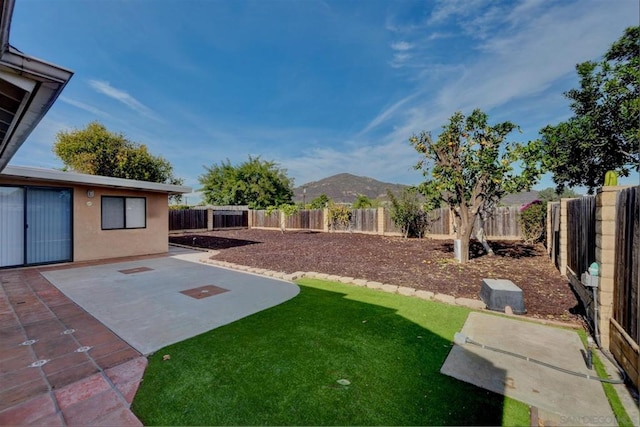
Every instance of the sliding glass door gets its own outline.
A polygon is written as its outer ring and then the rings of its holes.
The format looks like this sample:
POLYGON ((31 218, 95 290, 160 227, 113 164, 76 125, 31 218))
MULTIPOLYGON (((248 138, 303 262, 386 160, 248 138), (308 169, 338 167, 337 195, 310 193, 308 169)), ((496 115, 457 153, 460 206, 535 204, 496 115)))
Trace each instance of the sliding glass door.
POLYGON ((26 264, 38 264, 65 261, 71 261, 71 189, 56 189, 28 188, 26 203, 27 208, 26 249, 26 264))
POLYGON ((25 215, 24 202, 24 189, 17 187, 0 187, 0 267, 24 265, 24 219, 25 215))
POLYGON ((68 261, 72 261, 72 193, 70 189, 23 187, 0 187, 0 267, 39 264, 68 261))

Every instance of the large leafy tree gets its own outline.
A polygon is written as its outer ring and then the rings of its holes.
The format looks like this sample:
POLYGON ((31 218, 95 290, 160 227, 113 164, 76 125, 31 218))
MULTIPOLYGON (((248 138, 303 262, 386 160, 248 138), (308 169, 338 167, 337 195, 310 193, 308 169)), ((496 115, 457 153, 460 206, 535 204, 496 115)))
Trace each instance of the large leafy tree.
POLYGON ((293 193, 293 180, 287 176, 286 170, 279 167, 277 163, 270 161, 264 161, 257 157, 249 156, 248 160, 234 167, 229 160, 205 168, 206 173, 199 177, 205 202, 220 205, 247 205, 253 209, 265 209, 270 206, 279 206, 292 203, 293 193))
POLYGON ((322 193, 311 201, 310 206, 311 209, 322 209, 328 206, 331 202, 328 196, 324 193, 322 193))
POLYGON ((57 134, 56 141, 53 146, 53 152, 63 161, 65 169, 88 174, 180 185, 184 182, 173 175, 172 164, 162 157, 152 155, 145 145, 135 143, 127 139, 123 134, 111 132, 103 125, 98 122, 90 122, 85 129, 70 131, 62 131, 57 134))
POLYGON ((631 27, 626 29, 622 37, 611 46, 600 62, 589 61, 578 64, 576 68, 580 81, 580 87, 564 93, 571 102, 570 107, 574 114, 571 118, 554 126, 549 125, 541 130, 543 141, 543 162, 552 173, 559 193, 566 186, 587 186, 590 193, 604 182, 605 173, 609 170, 616 170, 621 176, 627 176, 632 169, 639 170, 640 164, 640 27, 631 27))
POLYGON ((374 202, 367 196, 362 194, 358 194, 352 206, 354 209, 358 209, 369 208, 374 207, 374 202))
POLYGON ((420 189, 427 198, 429 207, 438 206, 443 200, 453 211, 456 237, 460 242, 460 262, 466 262, 469 258, 469 242, 472 235, 476 219, 480 220, 479 239, 484 242, 486 248, 490 250, 483 233, 483 221, 488 213, 505 194, 520 191, 533 185, 539 177, 539 171, 530 159, 539 151, 538 142, 531 142, 525 145, 507 142, 505 137, 517 128, 515 124, 507 122, 490 125, 486 114, 476 108, 468 118, 458 111, 453 115, 435 142, 427 131, 411 137, 409 141, 422 157, 415 167, 423 171, 426 181, 420 185, 420 189), (513 166, 520 162, 521 169, 515 171, 513 166))
POLYGON ((558 201, 563 198, 576 198, 581 196, 573 190, 566 187, 561 193, 557 193, 555 188, 550 187, 539 191, 538 194, 538 199, 544 203, 545 205, 549 202, 558 201))

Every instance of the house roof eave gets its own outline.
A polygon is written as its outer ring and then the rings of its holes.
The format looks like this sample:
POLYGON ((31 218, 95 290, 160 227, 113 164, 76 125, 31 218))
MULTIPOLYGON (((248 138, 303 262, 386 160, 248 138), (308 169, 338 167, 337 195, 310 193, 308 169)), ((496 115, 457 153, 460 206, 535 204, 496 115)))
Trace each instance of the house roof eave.
POLYGON ((30 167, 9 165, 0 173, 0 177, 40 181, 46 181, 54 183, 69 184, 77 184, 91 186, 118 188, 133 190, 166 193, 170 195, 178 195, 192 192, 192 188, 187 186, 159 183, 86 174, 49 169, 30 167))

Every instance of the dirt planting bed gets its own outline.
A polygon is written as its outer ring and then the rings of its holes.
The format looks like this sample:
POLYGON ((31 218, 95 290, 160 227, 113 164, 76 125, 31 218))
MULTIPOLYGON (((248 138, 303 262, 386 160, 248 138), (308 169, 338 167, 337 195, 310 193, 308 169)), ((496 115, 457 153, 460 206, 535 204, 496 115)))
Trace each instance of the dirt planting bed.
POLYGON ((456 297, 478 298, 482 278, 509 279, 523 290, 528 316, 532 317, 565 321, 579 321, 576 314, 577 300, 568 283, 550 262, 543 246, 529 246, 519 242, 497 241, 492 243, 496 256, 486 256, 479 244, 472 242, 472 259, 465 265, 458 264, 453 258, 453 244, 452 240, 406 239, 396 237, 343 233, 285 232, 253 229, 249 230, 233 230, 171 236, 169 242, 217 250, 216 259, 234 263, 289 273, 300 271, 312 271, 375 281, 452 295, 456 297))

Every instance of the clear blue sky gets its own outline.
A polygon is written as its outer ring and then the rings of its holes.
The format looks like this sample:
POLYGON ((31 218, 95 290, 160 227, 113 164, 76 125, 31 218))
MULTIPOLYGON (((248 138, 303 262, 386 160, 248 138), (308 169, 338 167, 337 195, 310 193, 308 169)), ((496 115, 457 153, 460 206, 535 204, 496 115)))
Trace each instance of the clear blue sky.
MULTIPOLYGON (((522 134, 512 134, 513 141, 535 139, 541 127, 567 119, 571 114, 563 92, 577 85, 575 63, 599 58, 628 26, 637 25, 640 18, 639 0, 532 0, 510 1, 473 0, 415 1, 208 0, 93 0, 17 0, 11 30, 10 43, 26 53, 73 70, 75 74, 55 105, 16 155, 11 164, 57 168, 62 166, 51 150, 57 131, 81 128, 94 119, 172 162, 176 174, 196 190, 204 167, 229 159, 236 165, 251 155, 278 162, 299 185, 343 171, 394 183, 415 184, 421 181, 421 174, 411 168, 418 159, 407 138, 423 129, 436 134, 455 110, 469 113, 478 106, 489 114, 490 122, 509 120, 521 126, 522 134)), ((552 186, 548 176, 536 188, 552 186)), ((624 183, 638 183, 637 175, 624 183)))

